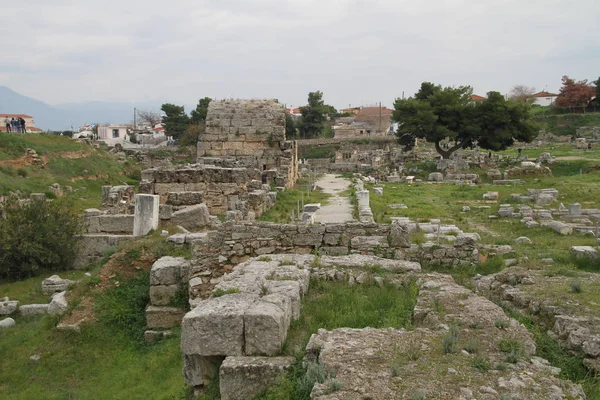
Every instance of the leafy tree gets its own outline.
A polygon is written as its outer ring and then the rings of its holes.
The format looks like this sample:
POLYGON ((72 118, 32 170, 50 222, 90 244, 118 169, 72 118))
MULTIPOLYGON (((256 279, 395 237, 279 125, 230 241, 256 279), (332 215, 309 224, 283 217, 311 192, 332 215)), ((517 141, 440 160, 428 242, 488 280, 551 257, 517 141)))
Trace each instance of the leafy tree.
POLYGON ((531 141, 535 136, 535 128, 529 121, 529 105, 506 100, 498 92, 489 92, 487 100, 475 103, 470 100, 472 89, 466 86, 444 88, 425 81, 415 96, 407 99, 396 99, 392 119, 400 124, 396 134, 406 150, 414 148, 416 138, 421 138, 434 143, 437 152, 444 158, 449 158, 453 152, 459 149, 473 146, 476 141, 483 149, 500 150, 509 146, 516 140, 531 141), (443 148, 440 143, 448 138, 453 144, 448 148, 443 148))
POLYGON ((325 127, 328 115, 330 113, 336 109, 331 106, 325 105, 322 98, 323 94, 321 91, 317 91, 308 93, 308 105, 300 108, 302 116, 300 122, 299 120, 298 128, 302 137, 306 138, 315 137, 321 134, 325 127))
POLYGON ((595 91, 596 89, 595 97, 592 103, 595 106, 600 106, 600 76, 596 81, 592 82, 596 85, 595 91))
POLYGON ((82 222, 80 217, 74 210, 71 203, 65 200, 43 201, 35 200, 22 204, 16 199, 10 198, 3 204, 5 217, 0 219, 0 276, 9 279, 16 279, 36 275, 42 270, 66 270, 72 267, 78 253, 78 236, 82 231, 82 222))
POLYGON ((212 99, 208 97, 200 99, 196 109, 191 111, 190 116, 191 114, 190 122, 196 124, 202 123, 206 120, 208 109, 209 104, 212 99))
POLYGON ((296 135, 296 125, 294 120, 290 114, 286 114, 286 138, 290 139, 295 137, 296 135))
POLYGON ((524 103, 528 102, 532 102, 535 100, 532 96, 536 93, 536 89, 533 87, 527 87, 529 86, 519 84, 512 87, 512 88, 508 95, 509 99, 515 101, 524 103))
POLYGON ((189 124, 186 128, 184 134, 180 137, 179 142, 179 146, 196 146, 201 135, 205 133, 205 125, 203 122, 198 124, 189 124))
POLYGON ((168 136, 172 136, 176 139, 183 135, 190 121, 189 117, 187 115, 184 110, 184 106, 178 106, 170 103, 166 103, 162 105, 161 109, 165 114, 162 119, 164 125, 165 131, 168 136))
POLYGON ((595 94, 597 90, 593 86, 589 84, 587 80, 576 81, 565 75, 562 78, 562 86, 556 101, 557 106, 567 108, 587 107, 591 99, 595 94))

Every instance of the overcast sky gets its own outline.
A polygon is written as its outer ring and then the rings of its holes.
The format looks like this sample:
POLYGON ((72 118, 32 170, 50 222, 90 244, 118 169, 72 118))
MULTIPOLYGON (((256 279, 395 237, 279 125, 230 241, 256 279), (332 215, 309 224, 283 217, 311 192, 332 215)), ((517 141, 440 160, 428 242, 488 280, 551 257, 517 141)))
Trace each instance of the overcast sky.
POLYGON ((153 101, 195 104, 200 97, 225 98, 277 98, 288 105, 304 105, 309 91, 322 90, 326 102, 337 107, 382 103, 389 106, 397 96, 414 94, 423 80, 446 85, 472 85, 476 94, 482 95, 491 90, 506 92, 515 84, 524 84, 555 92, 559 90, 561 76, 566 74, 577 79, 597 79, 600 73, 600 0, 426 0, 175 0, 168 2, 153 0, 0 0, 3 18, 0 27, 2 54, 0 58, 0 83, 28 96, 53 104, 96 100, 136 102, 153 101))

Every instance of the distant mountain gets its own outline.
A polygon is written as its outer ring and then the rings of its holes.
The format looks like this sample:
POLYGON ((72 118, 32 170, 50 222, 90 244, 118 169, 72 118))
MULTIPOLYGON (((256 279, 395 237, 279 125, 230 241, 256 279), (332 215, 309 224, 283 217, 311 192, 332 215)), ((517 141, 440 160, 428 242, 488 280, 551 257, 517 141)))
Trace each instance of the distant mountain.
MULTIPOLYGON (((92 101, 88 102, 64 104, 52 106, 40 101, 20 94, 5 86, 0 86, 0 118, 3 113, 15 114, 19 113, 31 115, 34 119, 36 127, 45 130, 70 130, 72 126, 74 130, 83 125, 93 123, 117 123, 128 124, 133 122, 134 104, 128 103, 92 101)), ((139 102, 134 105, 138 110, 146 110, 159 111, 161 106, 160 102, 139 102)), ((189 113, 190 107, 186 105, 186 109, 189 113)))
POLYGON ((7 87, 0 86, 0 118, 2 113, 13 114, 26 114, 31 115, 34 119, 36 127, 45 130, 49 129, 54 130, 59 130, 70 129, 70 124, 67 117, 59 110, 43 102, 20 94, 7 87))

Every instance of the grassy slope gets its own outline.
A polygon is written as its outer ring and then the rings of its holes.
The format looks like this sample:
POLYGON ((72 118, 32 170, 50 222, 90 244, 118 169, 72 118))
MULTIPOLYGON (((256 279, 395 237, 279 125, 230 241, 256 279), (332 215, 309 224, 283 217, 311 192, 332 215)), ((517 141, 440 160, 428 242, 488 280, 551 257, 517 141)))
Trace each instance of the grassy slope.
POLYGON ((584 126, 600 126, 600 113, 573 114, 557 115, 548 114, 543 112, 537 112, 533 119, 542 129, 557 135, 575 135, 577 128, 584 126))
POLYGON ((119 162, 114 156, 101 149, 94 149, 87 145, 75 141, 70 138, 44 134, 7 135, 3 133, 0 137, 0 160, 16 160, 25 154, 25 148, 33 148, 41 156, 47 156, 49 160, 45 168, 32 165, 26 165, 16 168, 0 161, 0 195, 5 195, 9 192, 18 190, 26 194, 38 192, 49 193, 48 187, 55 183, 60 183, 61 187, 70 186, 75 190, 73 196, 78 199, 77 203, 80 209, 100 206, 101 192, 101 186, 105 185, 126 184, 136 185, 139 180, 139 174, 140 166, 131 161, 119 162), (83 152, 90 153, 86 158, 64 158, 60 155, 68 152, 83 152))

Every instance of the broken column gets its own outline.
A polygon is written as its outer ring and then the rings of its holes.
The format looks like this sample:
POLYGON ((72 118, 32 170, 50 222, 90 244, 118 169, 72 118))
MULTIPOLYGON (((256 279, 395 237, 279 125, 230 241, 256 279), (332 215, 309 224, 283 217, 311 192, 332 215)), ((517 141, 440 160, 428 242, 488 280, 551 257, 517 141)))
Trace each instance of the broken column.
POLYGON ((136 198, 134 218, 134 223, 133 236, 143 236, 152 230, 156 230, 158 228, 159 218, 159 195, 137 194, 136 198))

